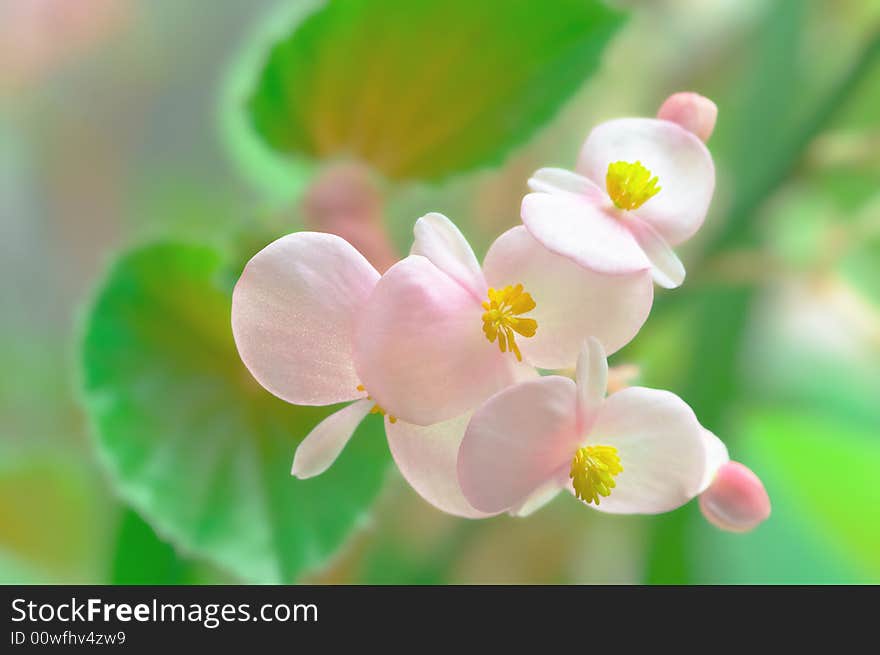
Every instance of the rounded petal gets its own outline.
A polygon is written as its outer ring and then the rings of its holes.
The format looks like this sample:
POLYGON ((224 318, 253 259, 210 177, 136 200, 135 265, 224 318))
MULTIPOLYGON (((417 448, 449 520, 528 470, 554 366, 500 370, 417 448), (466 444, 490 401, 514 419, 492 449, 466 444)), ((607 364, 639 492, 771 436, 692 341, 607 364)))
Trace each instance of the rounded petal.
POLYGON ((704 477, 706 460, 701 427, 690 407, 673 393, 640 387, 632 387, 607 397, 587 440, 591 444, 614 446, 617 450, 623 470, 615 478, 616 486, 607 498, 602 498, 598 509, 606 512, 624 514, 653 514, 669 511, 682 505, 698 494, 704 477))
POLYGON ((769 517, 771 512, 771 505, 769 497, 760 479, 748 468, 737 462, 726 462, 717 472, 711 486, 700 496, 699 503, 702 512, 707 520, 720 529, 733 532, 746 532, 752 530, 769 517))
POLYGON ((658 111, 657 118, 675 123, 694 134, 705 143, 710 137, 714 129, 717 118, 718 109, 715 103, 704 96, 691 92, 680 92, 672 95, 664 101, 658 111))
POLYGON ((444 215, 437 213, 430 213, 417 220, 414 229, 415 239, 411 249, 411 254, 424 256, 438 268, 467 289, 479 299, 483 299, 487 291, 486 284, 477 259, 470 245, 457 227, 444 215))
POLYGON ((521 215, 523 223, 533 237, 548 250, 596 272, 614 275, 633 273, 650 269, 651 264, 632 234, 622 221, 603 209, 601 205, 583 197, 568 193, 561 194, 531 193, 524 197, 521 208, 521 215))
POLYGON ((444 512, 467 518, 483 518, 491 515, 474 509, 465 499, 458 482, 457 467, 458 452, 471 412, 452 419, 426 427, 399 421, 393 424, 386 420, 386 432, 391 453, 402 475, 417 493, 429 503, 444 512))
POLYGON ((273 394, 291 403, 305 405, 325 405, 355 399, 361 395, 356 389, 359 382, 352 359, 352 343, 354 319, 379 279, 379 274, 356 249, 339 237, 325 233, 299 232, 281 238, 264 248, 249 261, 235 287, 232 300, 232 331, 241 359, 258 382, 273 394))
POLYGON ((422 256, 409 256, 385 273, 360 314, 355 336, 355 359, 360 379, 376 402, 391 415, 416 425, 429 425, 457 416, 473 409, 498 390, 513 383, 515 359, 511 353, 500 353, 497 344, 490 343, 482 332, 482 307, 472 294, 422 256))
POLYGON ((503 233, 491 246, 484 262, 484 270, 488 283, 495 287, 521 283, 537 305, 527 316, 536 319, 538 326, 535 336, 517 341, 525 359, 535 366, 552 369, 573 367, 585 339, 593 335, 600 341, 606 352, 613 353, 631 340, 646 321, 652 305, 654 291, 650 273, 646 270, 626 275, 604 275, 585 268, 542 247, 522 225, 503 233))
POLYGON ((332 414, 319 423, 300 444, 295 453, 291 474, 301 479, 317 476, 327 470, 337 458, 350 439, 357 427, 370 411, 373 405, 372 400, 360 400, 332 414))
POLYGON ((634 216, 629 219, 628 224, 633 235, 652 264, 652 275, 655 282, 663 288, 676 288, 682 284, 686 274, 684 266, 676 254, 662 236, 646 222, 634 216))
POLYGON ((588 433, 598 415, 599 410, 603 405, 608 383, 608 369, 606 355, 601 343, 595 337, 590 337, 585 342, 578 357, 576 367, 577 406, 579 426, 579 432, 584 434, 588 433))
POLYGON ((701 433, 703 442, 705 461, 705 467, 704 476, 699 488, 699 493, 702 493, 711 484, 720 468, 729 461, 729 455, 726 445, 712 432, 704 428, 701 433))
POLYGON ((558 479, 561 470, 568 466, 580 440, 577 430, 575 385, 570 379, 557 376, 549 376, 510 387, 495 395, 476 411, 468 426, 459 452, 458 467, 459 480, 466 499, 478 510, 493 513, 519 507, 537 490, 552 480, 558 479))
POLYGON ((607 202, 608 198, 603 187, 599 187, 590 180, 572 171, 559 168, 540 168, 528 181, 528 186, 533 191, 547 193, 570 193, 589 198, 598 203, 607 202))
POLYGON ((650 224, 667 241, 673 245, 683 242, 695 233, 703 223, 714 191, 715 173, 712 158, 702 141, 692 133, 676 124, 665 120, 640 118, 625 118, 605 122, 593 129, 582 147, 576 171, 603 188, 609 164, 617 161, 640 162, 659 178, 660 192, 634 212, 650 224))

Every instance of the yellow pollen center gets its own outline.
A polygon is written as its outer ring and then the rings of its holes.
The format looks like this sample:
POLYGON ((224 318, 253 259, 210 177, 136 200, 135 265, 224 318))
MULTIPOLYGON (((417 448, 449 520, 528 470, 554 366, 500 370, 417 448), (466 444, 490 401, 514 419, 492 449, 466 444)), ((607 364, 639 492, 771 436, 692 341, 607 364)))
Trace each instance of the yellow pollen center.
POLYGON ((623 470, 616 447, 599 445, 583 447, 577 450, 572 460, 569 474, 577 497, 587 503, 600 504, 600 497, 608 497, 616 484, 613 478, 623 470))
POLYGON ((488 288, 488 300, 482 303, 482 307, 486 310, 482 316, 483 324, 483 330, 490 343, 497 340, 501 353, 509 351, 514 353, 518 361, 522 361, 522 357, 515 340, 515 332, 526 338, 534 336, 537 329, 537 322, 530 318, 521 318, 522 314, 528 313, 536 307, 536 303, 528 292, 524 292, 522 283, 514 286, 509 285, 499 290, 488 288))
MULTIPOLYGON (((370 411, 370 414, 379 414, 386 417, 386 411, 377 404, 374 404, 370 411)), ((397 422, 397 418, 392 415, 388 415, 389 422, 393 424, 397 422)), ((357 390, 361 392, 367 391, 363 385, 358 385, 357 390)), ((367 395, 367 400, 372 400, 371 396, 367 395)))
POLYGON ((634 163, 621 161, 609 164, 606 176, 606 190, 617 208, 625 210, 632 210, 641 206, 661 190, 658 185, 659 179, 656 175, 652 177, 651 171, 644 167, 639 160, 634 163))

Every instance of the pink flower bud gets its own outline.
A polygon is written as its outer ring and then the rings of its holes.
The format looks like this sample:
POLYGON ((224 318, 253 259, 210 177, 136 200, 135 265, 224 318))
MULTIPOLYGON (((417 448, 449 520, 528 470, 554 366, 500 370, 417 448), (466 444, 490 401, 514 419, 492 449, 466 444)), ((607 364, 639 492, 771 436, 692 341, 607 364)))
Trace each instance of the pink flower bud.
POLYGON ((689 131, 705 142, 710 138, 716 122, 718 110, 716 104, 708 98, 692 92, 680 92, 672 95, 665 100, 658 111, 657 117, 677 124, 689 131))
POLYGON ((322 172, 306 193, 302 205, 306 227, 311 230, 331 233, 346 239, 381 273, 398 260, 383 224, 382 199, 367 170, 355 164, 339 164, 322 172))
POLYGON ((699 506, 706 519, 720 529, 733 532, 746 532, 752 530, 769 517, 771 510, 770 500, 762 482, 749 468, 735 461, 730 461, 720 467, 712 483, 699 498, 699 506))

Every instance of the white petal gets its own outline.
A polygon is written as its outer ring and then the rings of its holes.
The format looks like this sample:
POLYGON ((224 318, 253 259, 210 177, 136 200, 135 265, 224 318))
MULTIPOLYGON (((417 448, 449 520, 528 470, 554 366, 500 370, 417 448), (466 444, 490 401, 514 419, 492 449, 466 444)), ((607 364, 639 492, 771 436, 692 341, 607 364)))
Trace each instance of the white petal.
POLYGON ((251 373, 267 390, 290 403, 306 405, 325 405, 355 399, 360 395, 356 388, 359 382, 352 359, 352 342, 355 318, 379 279, 379 274, 351 245, 339 237, 325 233, 299 232, 284 237, 268 245, 249 261, 235 287, 232 300, 232 331, 241 358, 251 373))
POLYGON ((579 431, 584 434, 588 433, 593 424, 604 401, 608 380, 608 368, 605 352, 600 342, 595 337, 591 337, 586 340, 578 357, 576 368, 576 379, 578 406, 579 431))
POLYGON ((477 259, 470 245, 457 227, 445 216, 439 213, 430 213, 417 220, 414 229, 415 239, 411 249, 411 254, 424 256, 437 267, 474 294, 478 299, 483 300, 486 293, 486 285, 477 259))
POLYGON ((447 513, 468 518, 482 518, 491 515, 476 510, 465 500, 458 482, 457 467, 458 452, 471 412, 453 419, 425 427, 399 421, 393 424, 386 420, 386 432, 391 453, 402 475, 417 493, 433 506, 447 513))
POLYGON ((635 211, 638 216, 646 221, 672 245, 680 244, 694 234, 703 223, 714 191, 715 173, 711 155, 698 137, 676 124, 665 120, 641 118, 624 118, 606 122, 594 128, 583 145, 576 170, 604 189, 608 165, 617 161, 640 162, 659 178, 660 192, 635 211))
POLYGON ((301 479, 317 476, 327 470, 340 454, 358 426, 373 407, 373 401, 364 399, 351 404, 327 417, 316 426, 299 445, 295 453, 291 474, 301 479))
POLYGON ((649 224, 635 216, 631 216, 627 222, 628 227, 652 264, 652 275, 655 282, 665 288, 676 288, 682 284, 686 275, 684 266, 674 251, 658 232, 652 228, 649 224))
POLYGON ((654 287, 648 270, 626 275, 606 275, 597 273, 549 251, 538 243, 523 226, 518 226, 501 235, 491 246, 485 260, 484 270, 488 283, 497 288, 521 282, 536 302, 536 308, 524 316, 536 319, 538 326, 534 337, 516 339, 525 360, 538 367, 552 369, 573 368, 585 338, 595 336, 603 345, 607 353, 613 353, 631 340, 646 320, 653 301, 654 287))
POLYGON ((615 478, 616 486, 607 498, 602 498, 598 509, 605 512, 625 514, 637 513, 651 514, 669 511, 683 505, 700 492, 706 469, 706 460, 701 427, 689 406, 672 393, 639 387, 631 387, 607 397, 587 440, 588 444, 613 446, 617 449, 623 469, 615 478))
POLYGON ((726 446, 715 434, 708 430, 703 429, 701 433, 704 447, 704 454, 706 459, 704 476, 698 493, 702 493, 712 482, 720 467, 729 461, 729 454, 726 446))
POLYGON ((615 275, 633 273, 650 269, 650 262, 630 231, 623 223, 623 218, 612 215, 612 210, 583 197, 568 193, 530 193, 523 198, 521 209, 522 222, 533 237, 547 249, 595 272, 615 275))
POLYGON ((570 193, 593 199, 598 202, 608 201, 604 188, 599 188, 589 179, 569 170, 558 168, 540 168, 528 181, 528 186, 533 191, 547 193, 570 193))
POLYGON ((538 489, 550 481, 556 479, 569 463, 581 440, 577 431, 575 385, 570 379, 557 376, 549 376, 508 387, 491 398, 476 411, 469 424, 459 452, 458 467, 459 479, 465 498, 476 508, 486 512, 497 512, 519 507, 538 489))
POLYGON ((416 425, 428 425, 449 419, 472 410, 494 393, 513 382, 516 359, 512 353, 501 353, 497 343, 490 343, 482 331, 483 308, 474 296, 423 256, 411 255, 395 265, 385 273, 360 314, 355 337, 355 359, 360 379, 376 402, 391 415, 416 425))

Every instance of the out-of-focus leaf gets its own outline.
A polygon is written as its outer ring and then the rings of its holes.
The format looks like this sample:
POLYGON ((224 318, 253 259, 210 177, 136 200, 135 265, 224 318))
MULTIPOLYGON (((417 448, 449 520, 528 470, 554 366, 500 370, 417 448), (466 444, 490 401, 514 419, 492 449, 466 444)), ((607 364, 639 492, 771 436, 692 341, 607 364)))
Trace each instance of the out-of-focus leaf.
POLYGON ((181 556, 172 545, 158 537, 154 531, 137 513, 127 508, 122 514, 119 525, 112 565, 111 584, 133 585, 154 584, 228 584, 236 582, 235 579, 222 575, 202 562, 181 556))
POLYGON ((0 584, 58 583, 79 584, 104 582, 102 566, 106 554, 104 544, 108 532, 107 509, 102 502, 102 489, 96 484, 95 473, 85 462, 61 458, 41 449, 29 453, 5 448, 0 457, 0 584))
POLYGON ((310 176, 310 168, 307 162, 289 157, 275 150, 255 133, 250 117, 244 109, 251 95, 259 73, 265 64, 267 51, 287 34, 291 28, 322 4, 321 0, 301 0, 297 2, 281 4, 260 22, 232 60, 221 87, 218 118, 220 135, 226 149, 241 175, 258 190, 270 206, 283 206, 301 193, 310 176))
POLYGON ((272 49, 247 108, 258 133, 276 150, 313 160, 352 156, 367 162, 391 178, 435 179, 497 161, 547 121, 597 66, 604 47, 622 22, 622 16, 596 0, 559 0, 538 10, 530 0, 449 0, 435 3, 392 0, 331 0, 300 23, 272 49))
POLYGON ((380 420, 366 421, 329 472, 310 481, 297 481, 288 475, 292 456, 297 443, 329 410, 295 407, 278 400, 259 387, 239 361, 229 326, 232 275, 218 252, 208 247, 166 243, 133 250, 116 263, 99 293, 87 321, 83 351, 85 403, 92 420, 99 453, 112 474, 120 494, 148 520, 162 538, 171 541, 181 553, 199 555, 250 582, 290 582, 331 555, 359 523, 379 490, 388 458, 380 420))
POLYGON ((695 528, 693 537, 699 544, 699 581, 710 583, 859 583, 880 581, 880 488, 874 480, 880 463, 880 440, 875 430, 859 429, 846 423, 807 411, 800 412, 768 410, 752 416, 745 422, 742 439, 737 442, 736 454, 760 471, 773 503, 772 518, 752 533, 740 536, 723 533, 706 526, 695 528))

